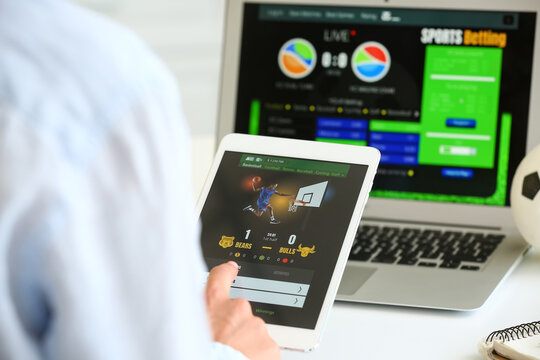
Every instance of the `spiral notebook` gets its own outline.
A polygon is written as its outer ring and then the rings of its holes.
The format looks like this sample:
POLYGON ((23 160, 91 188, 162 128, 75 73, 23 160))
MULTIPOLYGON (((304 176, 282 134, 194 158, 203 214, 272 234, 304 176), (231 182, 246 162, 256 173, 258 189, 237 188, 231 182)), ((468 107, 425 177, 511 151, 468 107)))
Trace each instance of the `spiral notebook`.
POLYGON ((500 330, 495 331, 479 342, 478 347, 480 352, 485 360, 540 360, 540 321, 523 324, 500 330))

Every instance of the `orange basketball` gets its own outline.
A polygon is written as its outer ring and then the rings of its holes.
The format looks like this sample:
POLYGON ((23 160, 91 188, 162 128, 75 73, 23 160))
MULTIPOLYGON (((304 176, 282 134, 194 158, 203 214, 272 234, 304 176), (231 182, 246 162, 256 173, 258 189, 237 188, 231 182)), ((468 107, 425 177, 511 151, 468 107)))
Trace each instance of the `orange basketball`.
POLYGON ((257 176, 255 176, 255 178, 254 176, 252 180, 253 182, 254 183, 258 183, 262 180, 261 177, 257 176))

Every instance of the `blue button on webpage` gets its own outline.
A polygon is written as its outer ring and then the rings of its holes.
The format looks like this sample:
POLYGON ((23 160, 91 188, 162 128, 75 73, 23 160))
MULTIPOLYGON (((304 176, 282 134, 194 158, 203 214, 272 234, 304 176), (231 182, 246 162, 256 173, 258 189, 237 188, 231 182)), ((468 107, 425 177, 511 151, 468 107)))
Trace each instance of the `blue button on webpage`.
POLYGON ((396 154, 418 154, 418 144, 398 144, 388 143, 370 142, 370 146, 377 148, 379 151, 384 152, 396 154))
POLYGON ((326 129, 320 129, 316 131, 316 136, 320 138, 338 139, 353 140, 366 140, 367 136, 367 132, 357 131, 334 130, 326 129))
POLYGON ((449 127, 470 128, 475 128, 476 126, 476 120, 472 119, 451 118, 447 118, 446 121, 446 126, 449 127))
POLYGON ((417 165, 418 163, 418 159, 416 156, 402 155, 385 154, 381 154, 380 163, 383 164, 404 165, 417 165))
POLYGON ((400 133, 378 132, 370 132, 370 142, 391 143, 402 143, 419 144, 419 135, 411 133, 400 133))
POLYGON ((459 178, 468 179, 473 177, 473 170, 471 169, 451 168, 443 168, 442 171, 442 175, 443 177, 452 178, 459 178))
POLYGON ((321 117, 317 119, 317 128, 320 129, 324 128, 327 129, 329 128, 334 129, 345 129, 362 130, 366 130, 368 126, 367 120, 361 119, 347 119, 335 118, 321 117))

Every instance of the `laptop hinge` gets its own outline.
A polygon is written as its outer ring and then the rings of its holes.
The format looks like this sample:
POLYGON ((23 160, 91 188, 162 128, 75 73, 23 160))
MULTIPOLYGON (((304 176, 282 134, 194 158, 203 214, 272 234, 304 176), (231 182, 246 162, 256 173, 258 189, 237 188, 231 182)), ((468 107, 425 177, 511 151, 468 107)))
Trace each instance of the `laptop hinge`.
POLYGON ((430 226, 448 227, 467 228, 487 230, 497 231, 501 231, 503 229, 500 227, 483 226, 464 224, 455 224, 443 223, 429 222, 419 221, 399 220, 395 220, 375 218, 363 217, 361 221, 372 221, 390 223, 398 223, 415 225, 430 226))

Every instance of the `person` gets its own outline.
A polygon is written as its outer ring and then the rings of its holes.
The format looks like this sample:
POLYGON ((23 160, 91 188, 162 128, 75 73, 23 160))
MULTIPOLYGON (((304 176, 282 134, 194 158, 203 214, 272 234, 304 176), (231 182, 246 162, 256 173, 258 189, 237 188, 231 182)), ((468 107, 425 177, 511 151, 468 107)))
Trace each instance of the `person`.
POLYGON ((257 205, 258 209, 256 209, 251 205, 246 206, 242 211, 249 211, 259 217, 263 214, 268 210, 270 215, 270 224, 278 224, 281 222, 275 218, 273 208, 269 203, 270 199, 273 195, 284 196, 293 196, 291 195, 278 192, 276 189, 278 185, 277 183, 273 183, 268 186, 255 187, 255 182, 252 180, 251 185, 254 192, 260 192, 257 201, 257 205))
POLYGON ((239 269, 234 263, 227 263, 210 270, 205 298, 200 284, 205 270, 197 238, 198 230, 193 218, 189 179, 185 174, 189 166, 188 135, 175 82, 170 73, 142 42, 127 30, 83 8, 62 0, 0 0, 0 360, 23 359, 131 359, 279 359, 279 348, 270 337, 263 321, 253 315, 249 303, 243 299, 229 299, 228 290, 239 269))

